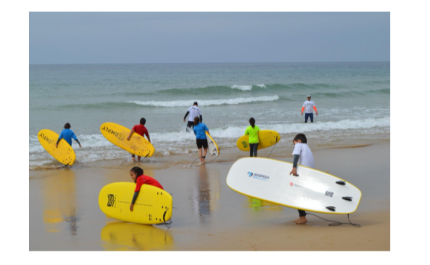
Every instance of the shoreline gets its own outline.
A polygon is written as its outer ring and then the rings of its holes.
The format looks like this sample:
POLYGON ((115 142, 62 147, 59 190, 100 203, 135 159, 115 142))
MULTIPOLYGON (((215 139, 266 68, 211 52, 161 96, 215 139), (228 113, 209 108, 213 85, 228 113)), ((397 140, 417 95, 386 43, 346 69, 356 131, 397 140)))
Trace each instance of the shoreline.
MULTIPOLYGON (((362 200, 356 212, 350 215, 351 222, 361 224, 361 229, 350 225, 328 226, 328 222, 312 216, 308 216, 308 223, 304 225, 295 225, 292 221, 298 217, 297 210, 265 202, 256 203, 253 199, 237 193, 227 187, 225 180, 227 173, 234 161, 215 161, 199 167, 184 167, 180 164, 161 169, 152 169, 141 163, 146 175, 156 178, 174 198, 172 224, 169 230, 164 225, 148 226, 126 223, 107 217, 98 208, 98 193, 103 186, 113 182, 131 181, 128 172, 131 166, 114 164, 105 161, 90 166, 78 166, 62 170, 46 170, 30 171, 30 250, 203 250, 282 250, 286 251, 299 250, 343 250, 390 251, 390 142, 351 148, 313 150, 316 168, 322 170, 351 182, 363 192, 362 200)), ((348 222, 345 215, 317 214, 325 219, 348 222)), ((292 157, 284 156, 276 159, 291 162, 292 157)))

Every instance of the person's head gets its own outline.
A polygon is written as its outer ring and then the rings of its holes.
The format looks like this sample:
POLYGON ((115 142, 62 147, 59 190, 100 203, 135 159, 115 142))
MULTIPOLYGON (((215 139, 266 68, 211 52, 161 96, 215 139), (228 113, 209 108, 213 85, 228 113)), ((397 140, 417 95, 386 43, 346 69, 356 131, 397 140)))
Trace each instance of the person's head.
POLYGON ((146 121, 146 119, 142 117, 140 120, 140 124, 143 125, 145 125, 146 121))
POLYGON ((194 126, 198 125, 200 120, 199 117, 196 116, 194 119, 194 126))
POLYGON ((255 120, 252 116, 249 120, 249 122, 252 127, 253 129, 255 125, 255 120))
POLYGON ((130 171, 130 175, 134 182, 136 183, 136 181, 137 177, 142 176, 144 172, 142 168, 135 166, 137 167, 133 167, 130 171))
POLYGON ((307 143, 307 139, 305 135, 306 134, 300 133, 298 134, 294 137, 293 141, 294 145, 296 142, 301 143, 307 143))
POLYGON ((194 106, 198 106, 198 102, 197 101, 193 103, 194 106))
POLYGON ((307 98, 308 101, 312 100, 311 99, 311 95, 308 95, 307 98))
POLYGON ((70 123, 66 123, 64 126, 65 129, 70 129, 71 127, 70 123))

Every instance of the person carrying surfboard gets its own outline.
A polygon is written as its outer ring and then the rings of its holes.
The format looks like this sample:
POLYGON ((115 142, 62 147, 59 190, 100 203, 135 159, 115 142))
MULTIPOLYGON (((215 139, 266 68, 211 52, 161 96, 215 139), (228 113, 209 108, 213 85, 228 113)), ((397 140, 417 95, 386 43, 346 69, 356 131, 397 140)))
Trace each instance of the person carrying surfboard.
POLYGON ((201 123, 199 117, 195 117, 194 120, 194 127, 193 129, 196 136, 196 142, 199 152, 200 164, 198 165, 204 165, 205 163, 205 158, 208 148, 208 144, 206 135, 206 131, 209 135, 209 130, 207 126, 203 123, 201 123), (203 146, 204 150, 203 154, 202 156, 202 151, 201 149, 203 146))
POLYGON ((248 126, 245 132, 245 135, 249 135, 250 156, 251 157, 257 157, 257 150, 259 143, 259 133, 260 129, 259 127, 255 125, 255 120, 252 116, 249 120, 250 126, 248 126))
POLYGON ((318 114, 318 112, 314 102, 312 101, 311 100, 311 95, 308 95, 307 97, 307 101, 305 101, 302 107, 301 114, 302 116, 304 111, 305 113, 305 122, 306 124, 309 117, 312 124, 313 122, 313 110, 315 110, 317 116, 318 114))
POLYGON ((67 142, 68 142, 71 147, 72 145, 72 138, 78 143, 80 148, 82 147, 79 141, 73 131, 70 129, 71 127, 70 123, 66 123, 64 126, 64 128, 60 134, 56 144, 56 148, 58 148, 58 145, 61 139, 63 139, 67 142))
POLYGON ((130 211, 133 211, 134 205, 138 196, 140 192, 140 190, 143 184, 151 185, 159 188, 165 190, 162 186, 158 181, 153 178, 149 176, 143 175, 144 172, 142 168, 138 167, 133 167, 129 172, 132 179, 136 184, 136 189, 135 187, 134 195, 132 201, 130 205, 130 211))
POLYGON ((193 104, 194 105, 190 107, 186 113, 183 120, 185 123, 185 120, 188 114, 190 114, 187 125, 186 131, 189 132, 189 128, 193 127, 194 125, 194 118, 196 117, 200 117, 200 122, 202 122, 202 115, 201 111, 198 106, 198 102, 194 102, 193 104))
MULTIPOLYGON (((127 141, 130 141, 131 137, 135 132, 144 137, 145 134, 149 142, 151 142, 150 138, 149 133, 145 126, 146 120, 145 118, 141 118, 140 120, 140 124, 134 126, 130 132, 130 133, 127 138, 127 141)), ((133 162, 135 162, 135 156, 133 153, 132 156, 133 162)), ((141 157, 139 155, 138 157, 138 161, 140 161, 141 157)))
MULTIPOLYGON (((294 149, 292 153, 294 157, 292 170, 289 175, 297 176, 297 165, 299 164, 307 167, 314 168, 314 160, 313 155, 307 143, 307 139, 305 135, 306 134, 298 133, 293 140, 294 149)), ((302 210, 298 210, 299 212, 299 219, 293 221, 297 224, 305 224, 307 221, 306 216, 306 212, 302 210)))

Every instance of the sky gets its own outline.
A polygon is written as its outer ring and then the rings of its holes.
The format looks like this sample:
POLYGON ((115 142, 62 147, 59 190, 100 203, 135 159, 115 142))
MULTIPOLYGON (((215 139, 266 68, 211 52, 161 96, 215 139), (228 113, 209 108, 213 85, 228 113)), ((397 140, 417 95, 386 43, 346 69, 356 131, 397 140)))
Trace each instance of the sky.
POLYGON ((222 13, 210 12, 138 12, 134 13, 117 12, 29 12, 29 64, 80 64, 103 63, 224 63, 247 62, 321 62, 366 61, 390 61, 390 12, 345 12, 333 13, 317 12, 313 13, 299 12, 251 12, 226 12, 222 13))

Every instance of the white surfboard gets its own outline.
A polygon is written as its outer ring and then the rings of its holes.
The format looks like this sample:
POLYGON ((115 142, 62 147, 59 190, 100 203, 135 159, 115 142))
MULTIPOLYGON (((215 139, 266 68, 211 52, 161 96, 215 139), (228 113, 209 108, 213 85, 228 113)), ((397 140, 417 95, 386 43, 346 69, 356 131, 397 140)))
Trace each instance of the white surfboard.
POLYGON ((206 132, 205 132, 207 137, 208 147, 208 154, 211 154, 213 156, 218 156, 219 154, 219 148, 217 144, 213 138, 212 139, 211 135, 206 132))
POLYGON ((361 200, 361 191, 349 182, 327 173, 303 166, 299 165, 297 169, 298 176, 289 175, 292 169, 292 163, 264 158, 243 158, 236 161, 232 166, 227 176, 227 185, 236 192, 255 198, 289 207, 306 211, 330 214, 349 214, 355 212, 361 200))

